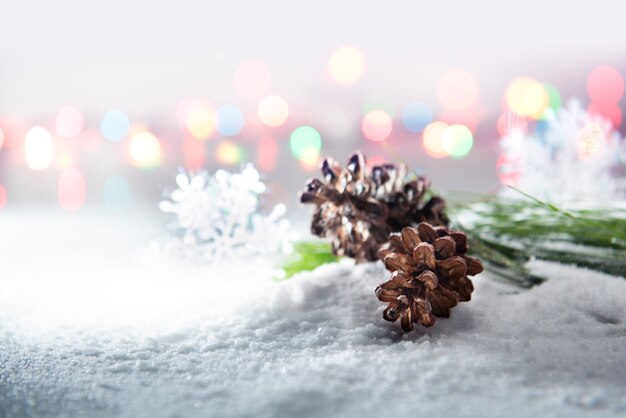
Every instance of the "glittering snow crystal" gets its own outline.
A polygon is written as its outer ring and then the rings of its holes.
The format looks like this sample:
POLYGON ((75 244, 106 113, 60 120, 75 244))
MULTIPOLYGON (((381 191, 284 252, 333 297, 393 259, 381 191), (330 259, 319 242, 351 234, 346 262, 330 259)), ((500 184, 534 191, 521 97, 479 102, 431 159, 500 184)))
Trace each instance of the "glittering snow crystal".
MULTIPOLYGON (((501 144, 502 154, 498 162, 499 175, 503 183, 513 185, 528 193, 541 199, 563 202, 586 200, 600 200, 622 198, 626 195, 623 173, 618 172, 623 168, 623 163, 626 152, 624 140, 608 121, 599 116, 590 115, 577 101, 573 101, 556 114, 548 115, 545 121, 538 122, 534 131, 527 134, 519 130, 514 130, 502 139, 501 144)), ((504 193, 515 197, 520 195, 511 190, 504 193)))
POLYGON ((175 235, 161 246, 162 250, 182 261, 213 263, 232 260, 239 257, 243 260, 274 253, 287 253, 291 251, 291 239, 288 221, 282 218, 286 210, 285 205, 278 203, 268 215, 259 214, 259 197, 266 189, 256 169, 250 163, 239 173, 230 173, 219 169, 213 176, 205 172, 194 174, 180 174, 175 178, 178 188, 171 193, 170 200, 163 200, 159 206, 162 211, 176 215, 175 235))

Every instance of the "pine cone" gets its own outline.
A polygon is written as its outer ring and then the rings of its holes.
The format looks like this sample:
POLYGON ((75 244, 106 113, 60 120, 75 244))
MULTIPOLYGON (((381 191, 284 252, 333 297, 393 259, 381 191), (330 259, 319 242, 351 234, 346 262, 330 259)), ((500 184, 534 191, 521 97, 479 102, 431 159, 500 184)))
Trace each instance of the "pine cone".
POLYGON ((475 275, 483 271, 483 266, 480 260, 466 255, 468 247, 465 233, 458 231, 450 231, 444 227, 434 227, 427 223, 420 223, 417 228, 407 227, 400 233, 391 234, 388 242, 379 250, 379 255, 388 270, 392 272, 391 279, 377 288, 376 293, 378 300, 389 303, 383 314, 383 319, 394 322, 400 317, 402 329, 407 332, 413 329, 414 322, 430 328, 435 322, 435 317, 449 317, 451 309, 459 302, 470 301, 473 285, 467 275, 475 275))
POLYGON ((448 222, 444 214, 445 200, 435 196, 425 205, 421 206, 421 200, 429 186, 429 181, 424 177, 419 177, 415 180, 407 181, 407 170, 405 165, 386 164, 375 166, 368 170, 363 155, 357 151, 349 160, 347 167, 342 169, 338 163, 328 157, 323 161, 322 168, 323 179, 313 179, 308 182, 300 197, 301 202, 315 204, 316 208, 312 221, 311 232, 317 236, 331 238, 333 251, 337 255, 355 258, 357 262, 373 261, 377 259, 377 253, 380 247, 387 239, 390 232, 400 231, 404 227, 424 221, 437 225, 444 225, 448 222))

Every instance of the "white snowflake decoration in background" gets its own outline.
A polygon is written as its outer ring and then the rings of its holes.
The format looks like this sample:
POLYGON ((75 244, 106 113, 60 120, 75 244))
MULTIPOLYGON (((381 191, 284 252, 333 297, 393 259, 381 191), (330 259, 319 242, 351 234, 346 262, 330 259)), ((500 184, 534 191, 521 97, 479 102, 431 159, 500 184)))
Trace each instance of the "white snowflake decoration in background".
MULTIPOLYGON (((624 198, 626 189, 623 178, 614 173, 622 165, 625 154, 624 143, 618 132, 613 130, 610 122, 598 116, 593 116, 583 109, 577 101, 573 101, 557 113, 548 116, 543 126, 538 125, 535 131, 527 134, 519 130, 511 132, 501 140, 502 154, 499 161, 499 175, 504 183, 511 184, 538 198, 556 202, 624 198)), ((506 190, 505 195, 521 197, 517 192, 506 190)))
POLYGON ((170 200, 161 201, 159 206, 162 211, 176 215, 176 235, 163 244, 162 249, 182 261, 213 264, 238 258, 245 264, 252 258, 274 253, 288 253, 292 251, 289 222, 281 217, 287 212, 284 204, 277 204, 268 215, 259 214, 259 197, 266 189, 265 184, 261 182, 259 172, 249 163, 240 173, 230 173, 219 169, 213 176, 205 172, 194 174, 180 174, 175 178, 178 188, 171 193, 170 200))

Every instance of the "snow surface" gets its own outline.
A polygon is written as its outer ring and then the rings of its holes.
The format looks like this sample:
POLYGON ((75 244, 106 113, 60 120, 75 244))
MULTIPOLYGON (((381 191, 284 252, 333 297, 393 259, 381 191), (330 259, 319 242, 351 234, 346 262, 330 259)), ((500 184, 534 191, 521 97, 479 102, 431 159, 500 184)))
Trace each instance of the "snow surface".
POLYGON ((366 417, 473 416, 550 417, 625 416, 626 408, 626 280, 568 266, 535 262, 532 269, 551 278, 546 284, 529 290, 520 290, 495 282, 485 273, 474 279, 476 288, 472 302, 459 305, 448 320, 439 320, 434 327, 403 335, 398 324, 382 320, 383 305, 374 297, 374 288, 388 277, 381 263, 356 266, 345 263, 327 265, 284 282, 274 282, 267 272, 253 269, 234 271, 170 270, 140 264, 137 251, 159 232, 154 220, 139 216, 75 215, 4 210, 0 222, 0 417, 292 417, 366 417))

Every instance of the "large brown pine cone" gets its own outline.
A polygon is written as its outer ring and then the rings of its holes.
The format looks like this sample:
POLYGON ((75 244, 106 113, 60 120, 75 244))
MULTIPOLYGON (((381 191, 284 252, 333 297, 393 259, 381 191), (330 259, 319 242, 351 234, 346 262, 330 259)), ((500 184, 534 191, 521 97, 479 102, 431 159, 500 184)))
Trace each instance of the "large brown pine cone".
POLYGON ((424 205, 420 203, 429 186, 429 180, 423 176, 409 181, 406 166, 389 164, 378 165, 368 169, 362 154, 357 152, 349 159, 347 167, 343 168, 334 160, 327 158, 323 161, 322 168, 323 179, 310 179, 300 197, 302 203, 316 204, 311 226, 311 232, 317 236, 331 238, 333 251, 336 255, 354 258, 358 262, 373 261, 377 259, 377 253, 380 247, 387 239, 390 232, 399 231, 404 227, 424 221, 437 225, 447 225, 447 219, 444 214, 445 202, 442 198, 434 197, 424 205))
POLYGON ((480 260, 466 255, 468 247, 466 234, 459 231, 450 231, 444 227, 434 227, 426 223, 420 223, 417 228, 407 227, 399 233, 391 234, 387 243, 381 248, 379 255, 388 270, 392 272, 391 279, 377 288, 376 293, 379 300, 390 303, 383 313, 383 319, 394 322, 400 318, 403 331, 413 330, 413 323, 419 323, 426 327, 433 326, 436 317, 449 317, 451 309, 459 302, 470 301, 473 285, 467 275, 475 275, 483 271, 483 266, 480 260))

